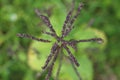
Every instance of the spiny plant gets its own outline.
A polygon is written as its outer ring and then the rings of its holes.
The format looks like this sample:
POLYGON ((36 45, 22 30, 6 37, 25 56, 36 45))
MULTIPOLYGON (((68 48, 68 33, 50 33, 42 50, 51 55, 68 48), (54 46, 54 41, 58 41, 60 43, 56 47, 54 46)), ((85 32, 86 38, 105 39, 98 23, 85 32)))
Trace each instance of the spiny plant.
MULTIPOLYGON (((74 8, 74 0, 73 0, 72 7, 70 11, 68 13, 64 22, 61 33, 62 33, 61 36, 59 36, 57 35, 55 30, 54 30, 52 25, 48 17, 40 13, 41 12, 37 9, 35 9, 35 13, 36 13, 38 17, 40 17, 45 24, 46 24, 50 31, 51 32, 43 32, 43 33, 53 37, 56 39, 56 43, 55 41, 53 45, 52 45, 50 54, 49 54, 43 67, 41 68, 44 70, 48 69, 46 70, 48 70, 47 76, 46 74, 45 80, 49 80, 52 74, 52 72, 55 62, 58 57, 59 53, 60 54, 62 55, 60 58, 62 59, 63 58, 63 51, 60 51, 64 49, 67 51, 68 55, 67 57, 70 61, 75 71, 77 76, 78 76, 79 80, 81 80, 80 75, 78 72, 76 67, 79 67, 79 63, 73 55, 68 46, 72 47, 75 51, 77 49, 76 45, 79 43, 84 42, 100 42, 104 41, 100 38, 82 39, 84 40, 67 40, 63 39, 71 32, 71 29, 72 31, 74 27, 73 25, 76 19, 80 13, 82 8, 83 8, 84 4, 83 6, 83 3, 80 3, 76 13, 73 17, 72 15, 74 8)), ((38 41, 46 43, 49 43, 53 41, 43 39, 37 38, 28 34, 24 34, 18 33, 17 36, 20 37, 27 38, 38 41)), ((54 79, 58 80, 58 76, 60 72, 61 65, 61 61, 59 64, 59 67, 57 71, 56 78, 54 79)), ((65 54, 64 56, 66 56, 65 54)))

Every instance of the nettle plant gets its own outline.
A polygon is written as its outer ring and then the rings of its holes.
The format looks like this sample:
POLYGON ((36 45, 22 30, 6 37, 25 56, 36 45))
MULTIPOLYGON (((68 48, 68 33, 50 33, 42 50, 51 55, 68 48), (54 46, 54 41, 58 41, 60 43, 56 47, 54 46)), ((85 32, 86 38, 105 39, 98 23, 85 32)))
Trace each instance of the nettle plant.
MULTIPOLYGON (((43 34, 46 34, 54 38, 55 39, 57 40, 53 43, 53 44, 51 48, 51 51, 46 60, 45 63, 42 68, 44 72, 46 70, 47 70, 47 74, 45 78, 45 80, 49 80, 52 74, 53 68, 56 61, 59 55, 61 60, 62 60, 64 56, 65 57, 69 60, 70 60, 71 63, 74 69, 77 76, 78 76, 79 80, 81 79, 79 72, 78 72, 76 67, 79 67, 80 64, 79 63, 75 57, 72 53, 70 49, 68 48, 71 47, 75 50, 77 49, 77 46, 76 45, 82 42, 99 42, 99 43, 103 42, 103 39, 101 38, 94 38, 79 40, 72 40, 74 39, 67 40, 63 39, 71 32, 72 29, 73 31, 74 26, 73 24, 80 13, 82 8, 83 8, 84 4, 83 6, 83 3, 80 3, 78 8, 74 16, 72 15, 74 8, 74 2, 70 11, 69 11, 64 22, 61 33, 61 36, 59 36, 57 35, 55 30, 54 30, 52 25, 48 17, 40 13, 41 12, 37 9, 35 9, 35 12, 42 20, 47 26, 49 28, 50 32, 44 31, 43 34), (64 54, 63 50, 62 52, 63 49, 66 50, 67 54, 68 52, 68 56, 64 54)), ((48 40, 37 38, 28 34, 22 34, 20 33, 16 35, 19 37, 26 38, 27 38, 38 41, 45 43, 50 43, 53 41, 49 40, 48 40)), ((59 62, 59 67, 57 71, 56 78, 54 79, 58 80, 58 75, 59 75, 62 64, 63 63, 59 62)))

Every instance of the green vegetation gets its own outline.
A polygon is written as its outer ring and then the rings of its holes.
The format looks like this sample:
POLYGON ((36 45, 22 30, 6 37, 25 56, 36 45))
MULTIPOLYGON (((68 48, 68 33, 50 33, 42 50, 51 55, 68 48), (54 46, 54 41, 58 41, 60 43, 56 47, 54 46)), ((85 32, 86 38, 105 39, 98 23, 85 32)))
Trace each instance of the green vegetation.
MULTIPOLYGON (((54 39, 49 36, 46 35, 42 35, 42 31, 47 29, 40 18, 34 13, 34 8, 39 8, 41 12, 49 17, 52 24, 58 35, 60 35, 63 24, 66 16, 71 6, 71 0, 25 0, 11 0, 13 1, 5 0, 0 0, 0 80, 44 80, 44 79, 46 72, 42 74, 41 78, 40 76, 41 68, 43 65, 46 59, 49 54, 50 50, 52 44, 39 42, 28 39, 20 38, 15 35, 18 33, 27 33, 32 35, 38 37, 51 40, 54 41, 54 39)), ((100 37, 104 39, 104 43, 100 44, 92 42, 88 43, 80 43, 78 46, 78 51, 76 52, 71 48, 70 48, 74 54, 76 58, 80 64, 80 68, 77 68, 80 73, 83 80, 119 80, 120 78, 120 57, 119 50, 120 44, 119 39, 120 27, 120 9, 119 11, 120 4, 119 6, 120 1, 118 0, 102 0, 104 1, 98 0, 76 0, 75 8, 77 9, 78 5, 80 2, 84 2, 85 5, 76 21, 75 22, 75 27, 66 39, 66 40, 73 39, 81 39, 96 38, 100 37), (93 23, 94 24, 90 24, 88 23, 93 23)), ((62 80, 76 80, 78 79, 73 69, 71 64, 65 59, 63 59, 63 63, 62 68, 60 72, 59 79, 62 80)), ((54 80, 53 79, 56 73, 56 70, 58 66, 58 61, 57 61, 54 68, 53 74, 50 80, 54 80)))

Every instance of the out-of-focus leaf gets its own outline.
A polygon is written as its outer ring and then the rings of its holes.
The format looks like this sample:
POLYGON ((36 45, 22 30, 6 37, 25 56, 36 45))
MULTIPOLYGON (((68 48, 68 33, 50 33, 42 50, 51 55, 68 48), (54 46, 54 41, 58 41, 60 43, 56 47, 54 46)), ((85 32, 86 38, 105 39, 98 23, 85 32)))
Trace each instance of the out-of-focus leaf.
POLYGON ((95 33, 96 38, 97 37, 99 37, 103 39, 103 41, 100 45, 99 43, 100 47, 98 48, 104 49, 105 49, 105 48, 107 44, 107 39, 106 35, 103 31, 93 28, 90 29, 95 33))
POLYGON ((18 55, 17 55, 20 61, 21 60, 23 62, 25 62, 27 60, 26 55, 25 53, 21 51, 21 53, 20 51, 18 55))
POLYGON ((34 80, 33 75, 33 74, 32 70, 28 70, 26 73, 26 74, 23 80, 34 80))
POLYGON ((0 47, 1 45, 4 41, 4 38, 2 33, 0 31, 0 47))
POLYGON ((51 43, 43 43, 34 41, 31 45, 28 52, 28 63, 30 67, 34 70, 41 71, 42 70, 42 66, 44 66, 45 60, 46 60, 48 55, 50 54, 50 50, 52 45, 51 43))

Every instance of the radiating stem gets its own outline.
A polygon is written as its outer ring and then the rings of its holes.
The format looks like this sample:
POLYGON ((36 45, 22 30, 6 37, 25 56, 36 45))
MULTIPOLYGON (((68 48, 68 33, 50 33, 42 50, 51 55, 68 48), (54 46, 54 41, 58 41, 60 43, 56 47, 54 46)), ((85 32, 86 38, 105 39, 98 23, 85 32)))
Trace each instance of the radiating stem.
POLYGON ((28 34, 20 34, 20 33, 16 35, 19 37, 28 38, 34 40, 42 42, 50 42, 52 41, 41 39, 37 38, 28 34))
POLYGON ((79 40, 76 41, 77 43, 82 42, 91 42, 94 41, 92 42, 97 41, 98 43, 102 43, 103 41, 103 39, 101 38, 93 38, 89 39, 79 40))
POLYGON ((54 55, 58 46, 58 44, 56 43, 54 43, 51 49, 51 52, 48 57, 43 67, 41 68, 44 69, 48 66, 49 62, 53 59, 52 58, 54 55))
POLYGON ((54 30, 52 25, 48 17, 44 15, 42 15, 38 9, 35 9, 35 13, 38 14, 36 15, 40 17, 50 30, 51 32, 57 36, 56 31, 54 30))
POLYGON ((48 69, 48 73, 46 77, 45 76, 45 80, 49 80, 49 79, 52 74, 53 67, 56 60, 59 54, 60 47, 58 45, 57 48, 55 52, 54 57, 48 69))
POLYGON ((63 46, 66 50, 69 55, 69 56, 76 66, 79 67, 79 64, 75 57, 73 56, 70 50, 67 46, 63 46))

